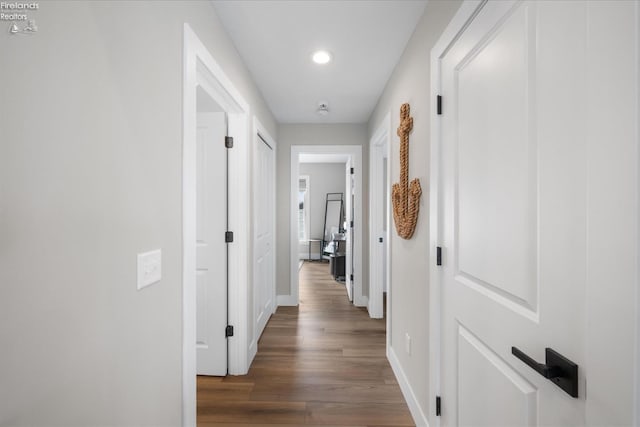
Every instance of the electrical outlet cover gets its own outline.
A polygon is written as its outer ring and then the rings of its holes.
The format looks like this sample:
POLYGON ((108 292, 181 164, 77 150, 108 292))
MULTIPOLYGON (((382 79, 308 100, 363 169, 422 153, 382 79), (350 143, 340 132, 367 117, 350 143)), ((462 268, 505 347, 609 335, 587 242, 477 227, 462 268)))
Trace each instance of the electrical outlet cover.
POLYGON ((155 283, 160 282, 162 274, 161 257, 161 249, 152 251, 138 254, 137 257, 137 286, 138 290, 155 283))

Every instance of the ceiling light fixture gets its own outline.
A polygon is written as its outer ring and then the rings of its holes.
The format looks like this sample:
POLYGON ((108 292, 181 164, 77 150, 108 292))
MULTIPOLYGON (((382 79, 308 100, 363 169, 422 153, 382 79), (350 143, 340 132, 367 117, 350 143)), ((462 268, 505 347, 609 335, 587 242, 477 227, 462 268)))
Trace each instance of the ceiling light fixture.
POLYGON ((314 52, 312 56, 312 59, 315 63, 320 64, 326 64, 331 61, 332 57, 332 55, 327 51, 323 50, 319 50, 315 52, 314 52))
POLYGON ((329 112, 328 103, 324 102, 320 102, 316 111, 316 113, 322 116, 325 116, 329 114, 329 112))

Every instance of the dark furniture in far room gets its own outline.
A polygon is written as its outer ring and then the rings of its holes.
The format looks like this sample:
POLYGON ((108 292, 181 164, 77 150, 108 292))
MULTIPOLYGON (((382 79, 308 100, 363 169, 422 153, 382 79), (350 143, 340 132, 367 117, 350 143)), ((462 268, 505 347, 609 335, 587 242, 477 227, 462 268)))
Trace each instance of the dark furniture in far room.
POLYGON ((340 254, 335 254, 330 255, 330 270, 331 274, 336 281, 345 281, 345 257, 344 253, 340 254))

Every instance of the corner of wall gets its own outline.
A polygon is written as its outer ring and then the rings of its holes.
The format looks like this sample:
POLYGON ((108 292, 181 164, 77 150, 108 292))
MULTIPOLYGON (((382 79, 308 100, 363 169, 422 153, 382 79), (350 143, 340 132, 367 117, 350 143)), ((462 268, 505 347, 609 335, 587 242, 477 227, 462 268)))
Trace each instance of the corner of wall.
POLYGON ((277 305, 280 306, 297 306, 298 304, 294 296, 290 295, 278 295, 277 298, 277 305))
POLYGON ((257 342, 254 338, 249 346, 248 355, 248 361, 247 365, 250 367, 257 353, 257 342))

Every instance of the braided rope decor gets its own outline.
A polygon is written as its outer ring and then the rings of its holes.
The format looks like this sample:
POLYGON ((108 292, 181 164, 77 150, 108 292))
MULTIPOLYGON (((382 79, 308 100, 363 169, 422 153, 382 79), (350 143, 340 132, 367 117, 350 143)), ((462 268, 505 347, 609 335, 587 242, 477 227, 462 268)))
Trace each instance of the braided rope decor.
POLYGON ((419 211, 419 203, 422 192, 419 179, 413 179, 409 185, 408 179, 409 134, 413 126, 413 118, 409 116, 410 107, 407 102, 400 107, 400 125, 397 130, 398 135, 401 143, 400 150, 400 182, 392 185, 392 191, 393 214, 398 235, 405 239, 410 239, 413 235, 417 222, 419 211))

